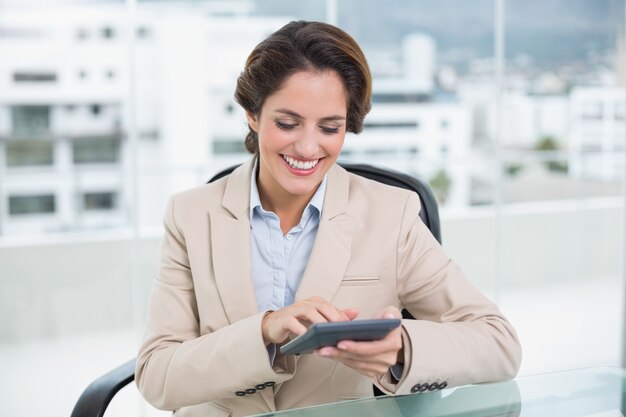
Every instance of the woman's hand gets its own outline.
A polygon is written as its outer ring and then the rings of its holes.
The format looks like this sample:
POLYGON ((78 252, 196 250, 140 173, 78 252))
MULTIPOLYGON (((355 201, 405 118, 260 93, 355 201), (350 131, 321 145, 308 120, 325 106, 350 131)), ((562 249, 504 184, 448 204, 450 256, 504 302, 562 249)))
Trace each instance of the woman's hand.
POLYGON ((267 345, 271 343, 280 344, 291 335, 298 336, 306 332, 308 326, 315 323, 346 321, 350 321, 358 316, 358 310, 354 309, 348 309, 342 310, 338 309, 328 302, 320 297, 316 296, 305 300, 299 300, 293 304, 276 311, 270 312, 264 316, 261 326, 264 343, 267 345))
MULTIPOLYGON (((360 342, 344 340, 339 342, 338 347, 324 347, 315 351, 316 355, 337 360, 348 366, 356 371, 369 377, 376 377, 385 374, 391 366, 403 361, 403 345, 400 326, 390 332, 385 338, 377 341, 367 341, 360 342)), ((402 318, 401 313, 396 307, 388 307, 376 314, 373 318, 402 318)))

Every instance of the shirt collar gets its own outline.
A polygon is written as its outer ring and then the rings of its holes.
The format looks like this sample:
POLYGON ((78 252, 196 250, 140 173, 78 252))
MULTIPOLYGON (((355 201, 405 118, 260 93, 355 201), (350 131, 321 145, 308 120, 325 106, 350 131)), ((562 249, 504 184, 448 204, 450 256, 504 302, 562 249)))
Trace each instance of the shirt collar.
MULTIPOLYGON (((302 216, 306 216, 307 211, 311 210, 309 207, 316 209, 320 219, 321 217, 324 199, 327 185, 328 175, 326 174, 317 190, 305 208, 302 216)), ((262 209, 256 178, 257 178, 258 160, 258 156, 255 161, 251 176, 250 197, 250 208, 249 213, 251 223, 255 208, 262 209)))

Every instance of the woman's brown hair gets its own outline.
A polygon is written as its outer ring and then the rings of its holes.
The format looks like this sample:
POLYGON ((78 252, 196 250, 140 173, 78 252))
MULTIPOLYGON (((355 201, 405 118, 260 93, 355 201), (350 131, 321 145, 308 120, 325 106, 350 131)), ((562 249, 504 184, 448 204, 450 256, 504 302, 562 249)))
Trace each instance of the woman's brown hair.
MULTIPOLYGON (((348 104, 346 128, 349 132, 358 133, 362 131, 364 118, 371 108, 371 74, 364 54, 353 38, 341 29, 325 23, 318 22, 292 21, 258 44, 249 56, 244 69, 238 78, 235 94, 235 99, 248 113, 258 117, 266 98, 278 90, 288 77, 299 71, 335 71, 343 81, 348 97, 348 104)), ((246 149, 251 153, 258 153, 258 136, 250 127, 245 140, 246 149)))

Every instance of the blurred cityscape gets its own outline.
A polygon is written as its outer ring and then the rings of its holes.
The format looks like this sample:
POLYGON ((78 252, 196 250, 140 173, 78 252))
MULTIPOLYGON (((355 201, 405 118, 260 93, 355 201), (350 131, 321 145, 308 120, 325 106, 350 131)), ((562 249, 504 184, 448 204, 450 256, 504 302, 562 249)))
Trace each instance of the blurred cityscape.
MULTIPOLYGON (((120 3, 59 5, 47 8, 6 8, 0 16, 0 56, 12 58, 0 60, 0 235, 9 236, 126 227, 135 215, 142 226, 159 225, 165 200, 170 193, 205 182, 215 172, 246 159, 242 143, 246 128, 243 112, 233 99, 235 82, 249 52, 260 40, 293 18, 273 15, 272 3, 236 2, 201 2, 186 8, 159 2, 142 3, 135 22, 129 25, 126 7, 120 3)), ((445 211, 494 203, 497 175, 504 177, 501 199, 506 203, 580 198, 583 183, 585 197, 620 195, 624 166, 625 80, 626 56, 621 27, 616 26, 611 42, 604 42, 605 50, 570 52, 557 63, 519 53, 506 60, 506 83, 500 96, 495 86, 493 50, 481 56, 484 42, 476 43, 475 48, 439 51, 437 38, 428 32, 400 33, 396 44, 375 42, 365 31, 355 28, 374 73, 373 107, 362 134, 347 139, 341 159, 391 167, 428 180, 445 211)))

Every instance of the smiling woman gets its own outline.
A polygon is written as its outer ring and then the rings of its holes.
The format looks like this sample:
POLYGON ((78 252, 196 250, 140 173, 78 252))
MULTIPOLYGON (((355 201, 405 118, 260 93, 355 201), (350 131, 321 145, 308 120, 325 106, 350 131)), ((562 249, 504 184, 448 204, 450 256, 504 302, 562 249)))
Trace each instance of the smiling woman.
POLYGON ((259 156, 258 183, 260 198, 264 208, 276 213, 280 219, 280 227, 284 235, 299 222, 305 207, 338 157, 347 131, 358 133, 362 130, 364 117, 369 112, 371 99, 371 76, 366 59, 358 45, 346 32, 327 24, 301 21, 289 24, 260 43, 249 56, 244 70, 238 80, 235 97, 245 110, 249 124, 249 132, 246 138, 246 149, 259 156))
POLYGON ((267 98, 258 116, 248 113, 249 126, 259 137, 259 161, 258 184, 260 197, 263 207, 278 214, 281 221, 281 228, 284 234, 299 222, 302 211, 321 183, 323 178, 336 161, 342 148, 345 136, 346 104, 347 100, 342 81, 336 73, 328 70, 322 72, 297 72, 287 79, 281 89, 267 98))
POLYGON ((150 300, 146 336, 138 354, 136 378, 140 391, 152 405, 184 415, 243 416, 372 395, 372 382, 387 394, 406 394, 464 384, 513 378, 519 367, 522 352, 514 329, 494 304, 480 293, 448 257, 420 219, 420 201, 415 193, 375 182, 349 173, 336 164, 347 131, 359 133, 371 102, 371 76, 362 50, 348 34, 328 24, 300 21, 287 24, 258 45, 251 54, 238 81, 235 97, 246 111, 249 128, 245 144, 253 156, 229 175, 212 183, 173 195, 167 207, 161 269, 150 300), (298 357, 280 352, 280 347, 315 323, 350 321, 356 318, 399 319, 404 307, 418 320, 402 320, 402 324, 377 341, 343 340, 298 357))

